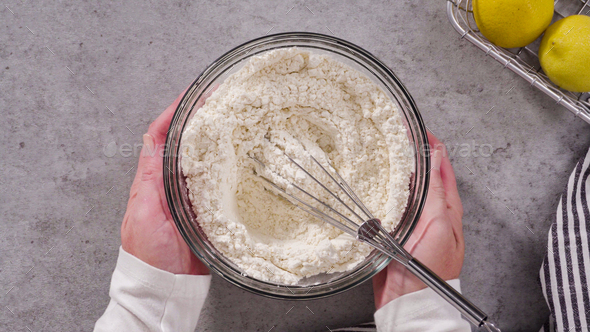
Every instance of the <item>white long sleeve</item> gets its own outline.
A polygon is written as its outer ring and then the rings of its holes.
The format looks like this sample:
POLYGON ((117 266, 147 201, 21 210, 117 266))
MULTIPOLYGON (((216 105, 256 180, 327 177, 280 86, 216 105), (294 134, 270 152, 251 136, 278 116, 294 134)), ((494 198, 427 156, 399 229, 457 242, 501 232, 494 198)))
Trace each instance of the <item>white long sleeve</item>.
MULTIPOLYGON (((176 275, 153 267, 120 249, 117 264, 112 277, 109 295, 111 300, 105 312, 95 324, 94 332, 130 331, 156 331, 160 332, 183 331, 194 332, 198 319, 210 286, 211 276, 176 275)), ((373 315, 379 332, 432 331, 440 332, 444 331, 471 332, 470 325, 462 319, 459 312, 429 288, 405 295, 385 305, 373 315)), ((460 290, 459 279, 448 281, 455 289, 460 290)))
POLYGON ((198 319, 210 286, 211 276, 177 275, 158 269, 149 265, 120 248, 117 264, 113 274, 109 293, 111 300, 104 313, 95 324, 94 331, 99 332, 125 331, 132 332, 140 331, 177 332, 194 332, 198 319))
MULTIPOLYGON (((460 312, 429 288, 422 290, 402 296, 390 302, 378 310, 374 315, 376 327, 379 332, 413 332, 417 331, 426 332, 470 332, 471 328, 469 323, 461 318, 460 312)), ((452 287, 460 291, 460 283, 458 279, 447 281, 452 287)))

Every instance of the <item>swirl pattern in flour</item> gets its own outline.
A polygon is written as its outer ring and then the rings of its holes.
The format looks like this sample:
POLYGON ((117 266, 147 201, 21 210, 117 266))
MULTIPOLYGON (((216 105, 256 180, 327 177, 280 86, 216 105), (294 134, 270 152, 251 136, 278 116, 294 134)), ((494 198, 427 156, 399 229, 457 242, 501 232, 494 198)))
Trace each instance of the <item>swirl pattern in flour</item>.
POLYGON ((350 270, 365 259, 372 249, 343 232, 309 215, 278 195, 255 171, 286 188, 291 181, 325 201, 338 205, 329 194, 314 183, 285 156, 290 156, 316 176, 323 176, 311 159, 310 154, 324 163, 330 162, 350 185, 366 206, 390 230, 400 221, 407 204, 410 178, 414 165, 406 129, 395 105, 380 88, 362 73, 330 57, 295 48, 274 50, 252 57, 245 66, 225 80, 191 119, 182 135, 182 169, 191 192, 190 197, 198 222, 214 246, 249 275, 257 279, 290 285, 295 284, 303 278, 322 273, 350 270), (268 166, 260 167, 251 155, 268 166))

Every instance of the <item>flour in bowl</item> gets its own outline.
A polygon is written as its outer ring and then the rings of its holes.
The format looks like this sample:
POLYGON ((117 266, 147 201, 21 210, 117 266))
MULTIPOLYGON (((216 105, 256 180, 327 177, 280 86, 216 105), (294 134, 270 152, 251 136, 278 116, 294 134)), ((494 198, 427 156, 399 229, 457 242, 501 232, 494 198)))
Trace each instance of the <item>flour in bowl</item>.
POLYGON ((326 164, 331 163, 373 214, 380 219, 385 229, 392 229, 401 220, 409 195, 409 180, 414 167, 408 136, 397 107, 378 86, 362 73, 330 57, 295 48, 272 50, 253 57, 214 91, 185 127, 182 140, 182 168, 197 221, 214 247, 250 276, 261 280, 291 285, 304 278, 323 273, 343 272, 352 269, 369 255, 371 248, 332 226, 311 216, 280 196, 259 174, 285 187, 291 182, 309 190, 311 194, 333 204, 337 204, 327 192, 313 182, 285 156, 293 157, 300 165, 321 177, 322 173, 311 160, 310 155, 326 164), (262 161, 267 167, 261 167, 252 157, 262 161))

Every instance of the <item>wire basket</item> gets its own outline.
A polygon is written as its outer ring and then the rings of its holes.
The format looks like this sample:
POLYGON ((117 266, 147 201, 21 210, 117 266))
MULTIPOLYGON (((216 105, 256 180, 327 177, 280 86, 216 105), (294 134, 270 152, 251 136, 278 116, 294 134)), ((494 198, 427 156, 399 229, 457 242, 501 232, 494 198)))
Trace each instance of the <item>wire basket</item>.
MULTIPOLYGON (((508 68, 555 100, 559 104, 563 106, 588 123, 590 123, 590 93, 575 93, 561 89, 549 80, 543 72, 539 62, 538 53, 541 37, 525 47, 513 49, 507 49, 494 45, 480 33, 474 19, 471 0, 448 0, 447 7, 447 14, 450 21, 461 37, 466 39, 507 68, 508 68)), ((570 15, 579 14, 590 15, 590 0, 556 0, 554 21, 570 15)))

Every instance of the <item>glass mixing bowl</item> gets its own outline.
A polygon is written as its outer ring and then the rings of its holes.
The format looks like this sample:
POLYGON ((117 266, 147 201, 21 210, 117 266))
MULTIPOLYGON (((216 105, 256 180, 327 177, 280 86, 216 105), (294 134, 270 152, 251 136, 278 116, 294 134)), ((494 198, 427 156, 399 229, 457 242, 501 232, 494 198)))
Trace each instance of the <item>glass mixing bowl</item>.
POLYGON ((167 149, 164 159, 164 185, 171 214, 181 234, 191 249, 211 270, 238 287, 265 296, 283 299, 307 299, 323 297, 339 293, 358 285, 369 279, 391 262, 389 257, 375 250, 362 262, 352 270, 340 273, 322 274, 303 279, 296 285, 284 285, 255 279, 244 274, 239 267, 226 258, 211 244, 195 219, 181 167, 181 152, 180 145, 184 128, 213 88, 242 67, 250 57, 273 49, 295 47, 321 54, 325 54, 352 67, 361 72, 378 84, 398 107, 406 127, 415 160, 415 168, 410 180, 410 194, 405 213, 393 233, 396 239, 403 244, 407 241, 419 219, 426 197, 429 182, 427 174, 430 166, 426 128, 412 98, 403 85, 390 69, 367 51, 349 42, 330 36, 311 33, 283 33, 258 38, 243 44, 231 50, 215 61, 193 82, 183 97, 172 120, 167 138, 167 149))

